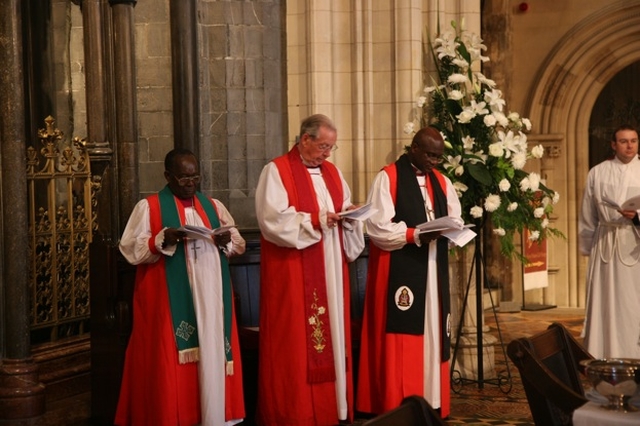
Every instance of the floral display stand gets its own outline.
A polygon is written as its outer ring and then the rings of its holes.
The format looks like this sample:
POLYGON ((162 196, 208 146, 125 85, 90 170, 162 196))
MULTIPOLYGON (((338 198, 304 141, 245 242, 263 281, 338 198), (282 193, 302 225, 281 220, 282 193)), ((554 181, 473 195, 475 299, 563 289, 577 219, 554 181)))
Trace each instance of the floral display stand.
MULTIPOLYGON (((503 387, 506 381, 494 373, 493 348, 499 344, 504 351, 504 345, 484 330, 483 293, 486 276, 482 246, 486 228, 499 239, 500 253, 507 258, 515 258, 526 264, 527 259, 514 246, 514 237, 527 229, 529 242, 539 242, 550 236, 563 236, 561 232, 550 225, 549 216, 559 199, 559 194, 546 186, 538 173, 524 171, 528 159, 541 159, 545 153, 541 144, 528 149, 526 133, 531 130, 531 122, 516 112, 508 112, 501 91, 496 88, 496 83, 482 74, 480 64, 490 59, 482 54, 486 49, 481 38, 452 21, 451 28, 426 43, 425 56, 431 56, 436 72, 425 74, 425 87, 415 103, 413 120, 404 125, 405 133, 412 134, 419 128, 430 125, 441 131, 445 141, 444 157, 440 169, 451 181, 459 198, 465 223, 475 223, 478 234, 467 286, 464 295, 452 363, 452 382, 454 386, 467 381, 477 382, 480 387, 489 380, 503 387), (475 310, 465 308, 470 300, 475 300, 475 310)), ((495 306, 491 298, 492 311, 495 315, 495 306)))

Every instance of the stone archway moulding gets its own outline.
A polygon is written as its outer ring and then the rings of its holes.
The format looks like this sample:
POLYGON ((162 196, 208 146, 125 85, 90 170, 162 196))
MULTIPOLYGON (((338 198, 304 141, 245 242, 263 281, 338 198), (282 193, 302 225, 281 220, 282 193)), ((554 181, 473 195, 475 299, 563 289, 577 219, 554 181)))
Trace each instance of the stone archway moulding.
POLYGON ((567 306, 584 306, 584 278, 580 270, 580 258, 577 247, 577 222, 580 201, 588 169, 588 129, 591 112, 599 94, 612 77, 627 66, 640 60, 640 1, 626 0, 604 7, 583 20, 566 34, 547 58, 532 89, 525 110, 533 125, 533 132, 540 141, 552 140, 555 145, 547 148, 560 150, 561 154, 553 162, 552 179, 553 187, 563 188, 567 194, 561 194, 565 201, 556 212, 559 218, 558 226, 568 238, 563 244, 566 250, 567 270, 567 306))

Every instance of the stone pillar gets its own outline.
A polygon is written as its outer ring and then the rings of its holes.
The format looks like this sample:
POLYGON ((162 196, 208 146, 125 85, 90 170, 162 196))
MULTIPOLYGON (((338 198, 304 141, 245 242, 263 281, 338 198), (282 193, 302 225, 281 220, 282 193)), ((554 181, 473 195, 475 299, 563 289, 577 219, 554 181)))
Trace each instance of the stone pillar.
POLYGON ((119 200, 119 232, 124 226, 139 197, 138 160, 138 143, 136 84, 135 49, 134 34, 134 14, 135 0, 110 0, 112 12, 114 51, 115 105, 117 160, 119 200))
POLYGON ((170 0, 170 14, 172 65, 173 108, 174 126, 174 146, 190 149, 199 157, 200 121, 198 105, 198 98, 199 86, 198 81, 197 40, 196 33, 198 26, 196 18, 196 0, 170 0))
POLYGON ((201 124, 200 156, 203 179, 201 186, 204 192, 222 201, 232 213, 236 222, 242 229, 257 228, 254 195, 260 173, 265 163, 286 151, 287 131, 287 97, 285 17, 286 4, 285 0, 243 1, 205 1, 198 2, 199 32, 199 54, 198 63, 201 79, 198 95, 201 124))
MULTIPOLYGON (((512 46, 511 15, 510 11, 513 7, 509 1, 503 0, 488 0, 483 3, 482 37, 491 60, 483 64, 483 73, 489 78, 495 81, 498 88, 503 92, 508 106, 510 105, 511 83, 510 75, 513 69, 512 63, 513 59, 512 46)), ((488 286, 500 289, 500 307, 502 312, 513 311, 519 311, 523 303, 521 293, 522 278, 518 279, 519 265, 514 265, 512 259, 507 258, 500 253, 500 245, 498 237, 487 231, 484 251, 487 264, 488 286)))
POLYGON ((28 298, 28 263, 29 255, 28 236, 26 164, 25 104, 24 99, 21 0, 0 0, 0 97, 0 152, 2 161, 0 174, 2 207, 1 225, 2 239, 1 292, 0 319, 4 333, 0 332, 0 350, 3 355, 0 365, 0 420, 33 417, 43 414, 45 409, 44 385, 39 382, 38 369, 30 357, 30 344, 28 298))

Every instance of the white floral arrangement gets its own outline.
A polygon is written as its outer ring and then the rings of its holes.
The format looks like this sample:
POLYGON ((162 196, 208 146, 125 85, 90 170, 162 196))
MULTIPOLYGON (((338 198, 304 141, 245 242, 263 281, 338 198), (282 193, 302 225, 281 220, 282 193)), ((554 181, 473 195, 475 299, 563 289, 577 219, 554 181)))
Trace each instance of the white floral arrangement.
POLYGON ((541 159, 545 152, 541 144, 529 149, 526 134, 531 130, 531 122, 516 112, 506 112, 506 103, 495 82, 485 77, 473 64, 490 60, 481 54, 486 48, 479 36, 456 26, 452 21, 452 29, 441 33, 428 47, 436 66, 437 73, 426 86, 416 102, 413 121, 405 124, 404 133, 413 134, 418 126, 432 125, 440 130, 445 140, 444 159, 439 168, 451 180, 461 203, 464 222, 482 226, 485 220, 491 220, 493 234, 499 235, 501 252, 506 256, 514 255, 526 263, 524 256, 515 250, 513 234, 528 229, 528 238, 533 241, 541 241, 550 235, 563 237, 562 233, 549 225, 549 216, 559 199, 559 193, 546 186, 538 173, 523 171, 528 159, 541 159))

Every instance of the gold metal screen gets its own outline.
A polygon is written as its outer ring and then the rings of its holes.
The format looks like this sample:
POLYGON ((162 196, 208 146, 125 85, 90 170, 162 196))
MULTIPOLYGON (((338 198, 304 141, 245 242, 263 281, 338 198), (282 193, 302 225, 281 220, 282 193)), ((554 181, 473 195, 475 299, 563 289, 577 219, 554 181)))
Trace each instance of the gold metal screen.
POLYGON ((92 205, 95 200, 95 192, 92 186, 89 156, 82 141, 77 138, 65 145, 62 132, 54 127, 54 119, 47 116, 45 129, 40 129, 38 135, 42 148, 38 151, 32 147, 27 148, 27 173, 29 208, 29 243, 31 256, 29 273, 31 344, 56 341, 61 338, 79 335, 89 331, 90 302, 89 273, 89 247, 94 229, 97 223, 92 205))

